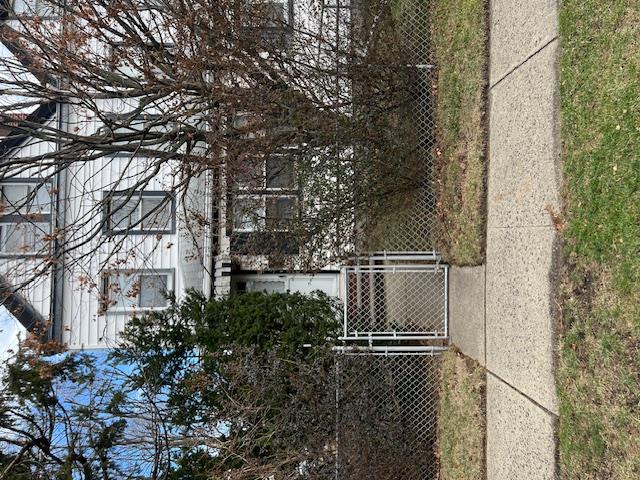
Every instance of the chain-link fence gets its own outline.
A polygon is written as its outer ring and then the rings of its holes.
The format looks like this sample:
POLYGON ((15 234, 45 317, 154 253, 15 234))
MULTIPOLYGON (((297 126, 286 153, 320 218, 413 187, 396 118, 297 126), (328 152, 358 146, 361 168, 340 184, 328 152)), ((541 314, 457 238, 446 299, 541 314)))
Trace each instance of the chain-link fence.
POLYGON ((338 447, 337 480, 360 480, 365 479, 388 480, 429 480, 437 478, 437 459, 435 453, 439 360, 437 355, 420 353, 372 354, 339 354, 337 360, 338 447))
POLYGON ((390 265, 360 265, 344 267, 345 296, 343 334, 345 338, 353 339, 361 337, 369 337, 380 340, 411 337, 426 339, 447 337, 447 281, 448 271, 446 265, 390 265))
POLYGON ((368 254, 343 269, 343 295, 344 305, 343 344, 337 348, 337 480, 432 480, 438 477, 438 463, 435 451, 440 360, 436 353, 440 347, 427 347, 424 343, 439 344, 448 337, 447 316, 447 291, 448 271, 433 251, 437 202, 433 177, 435 136, 433 109, 435 74, 431 56, 429 2, 422 0, 387 0, 396 31, 393 36, 403 44, 409 71, 407 103, 392 112, 393 133, 402 145, 386 160, 381 177, 383 181, 404 183, 378 205, 371 207, 357 242, 357 250, 396 252, 383 258, 368 254), (370 343, 366 350, 362 350, 363 339, 370 343))
POLYGON ((419 164, 417 169, 411 166, 411 171, 420 176, 413 189, 389 200, 387 208, 382 211, 374 221, 375 225, 368 243, 373 250, 389 250, 422 251, 434 248, 434 239, 436 215, 436 197, 433 179, 433 159, 435 140, 435 126, 433 112, 433 103, 435 79, 435 68, 432 62, 430 31, 429 2, 418 0, 392 0, 391 10, 402 41, 407 51, 410 67, 414 69, 413 82, 411 86, 411 106, 407 112, 412 126, 413 136, 405 140, 415 143, 415 156, 419 164))

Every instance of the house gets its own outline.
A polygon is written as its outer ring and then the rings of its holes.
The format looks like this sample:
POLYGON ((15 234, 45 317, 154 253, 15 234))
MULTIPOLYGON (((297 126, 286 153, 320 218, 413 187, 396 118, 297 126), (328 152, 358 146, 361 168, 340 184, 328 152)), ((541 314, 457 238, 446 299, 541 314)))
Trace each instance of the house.
MULTIPOLYGON (((296 215, 303 190, 284 156, 266 156, 259 166, 258 183, 242 186, 225 184, 229 180, 203 169, 185 177, 175 173, 180 156, 201 148, 201 144, 185 142, 177 146, 166 162, 155 161, 168 145, 167 123, 158 121, 167 105, 151 105, 140 112, 136 100, 97 98, 92 109, 65 97, 40 103, 21 102, 5 96, 0 147, 0 275, 5 279, 2 302, 17 303, 38 322, 48 326, 50 336, 65 343, 70 349, 95 349, 112 347, 131 315, 168 308, 167 291, 179 299, 191 288, 211 297, 246 291, 284 292, 293 291, 308 293, 317 289, 336 297, 341 290, 337 267, 330 264, 313 273, 301 271, 295 260, 300 249, 285 227, 264 229, 268 223, 284 221, 296 215), (54 132, 90 137, 101 132, 112 137, 110 152, 83 150, 83 161, 71 161, 63 168, 51 159, 74 155, 73 145, 59 141, 54 132), (126 139, 142 131, 148 138, 157 138, 151 148, 132 148, 126 139), (128 120, 114 128, 110 123, 124 116, 128 120), (6 107, 21 104, 20 110, 6 107), (41 126, 34 135, 33 125, 41 126)), ((24 76, 31 82, 47 82, 40 72, 29 67, 35 63, 10 33, 23 28, 14 15, 40 15, 46 22, 56 22, 55 13, 39 0, 3 0, 0 54, 2 75, 24 76)), ((279 23, 291 19, 295 11, 293 1, 268 3, 279 23)), ((275 23, 259 31, 266 41, 286 44, 286 33, 275 23)), ((135 68, 122 61, 112 67, 132 76, 135 68)))

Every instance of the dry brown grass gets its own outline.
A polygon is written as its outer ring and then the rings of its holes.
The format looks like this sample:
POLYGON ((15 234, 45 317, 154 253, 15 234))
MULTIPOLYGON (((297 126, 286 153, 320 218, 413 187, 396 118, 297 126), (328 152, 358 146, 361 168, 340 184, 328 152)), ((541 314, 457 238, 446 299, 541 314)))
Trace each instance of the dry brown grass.
POLYGON ((484 254, 485 219, 485 155, 486 147, 485 102, 487 58, 486 51, 487 29, 485 0, 434 0, 433 25, 433 40, 436 64, 438 69, 436 109, 435 114, 437 129, 436 172, 435 179, 438 192, 438 208, 439 218, 438 245, 449 262, 458 265, 475 265, 483 262, 484 254))
POLYGON ((594 270, 582 270, 582 278, 577 275, 578 270, 573 270, 571 278, 566 278, 563 318, 565 328, 563 333, 558 378, 559 393, 561 402, 560 441, 562 479, 621 479, 628 480, 640 478, 640 302, 634 297, 620 294, 613 286, 613 274, 609 271, 594 270))
POLYGON ((486 425, 485 400, 486 378, 485 370, 477 363, 463 356, 455 350, 450 350, 442 356, 440 402, 438 412, 438 453, 440 461, 440 480, 481 480, 485 478, 485 447, 486 425))

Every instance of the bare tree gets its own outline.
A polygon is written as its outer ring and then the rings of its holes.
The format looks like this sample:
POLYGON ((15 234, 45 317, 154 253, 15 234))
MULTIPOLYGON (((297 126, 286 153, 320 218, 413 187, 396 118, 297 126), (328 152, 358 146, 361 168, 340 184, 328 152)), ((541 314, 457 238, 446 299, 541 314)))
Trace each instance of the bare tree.
POLYGON ((408 119, 414 70, 409 67, 387 0, 369 0, 363 8, 337 8, 320 0, 301 0, 277 10, 274 3, 244 0, 49 0, 39 3, 41 10, 8 15, 0 31, 2 41, 14 55, 0 61, 3 103, 0 107, 0 125, 8 134, 0 144, 3 156, 0 177, 5 180, 27 175, 41 179, 16 206, 5 197, 4 215, 47 198, 74 206, 54 215, 51 231, 44 223, 45 211, 28 208, 30 228, 25 234, 40 238, 37 244, 41 261, 22 277, 26 283, 63 262, 68 273, 82 278, 89 289, 99 284, 86 263, 101 248, 100 267, 106 271, 125 265, 127 256, 151 254, 139 246, 146 237, 107 234, 135 232, 145 220, 131 217, 132 200, 144 189, 164 189, 174 192, 150 211, 157 224, 164 223, 168 204, 179 198, 181 232, 194 238, 193 256, 205 246, 201 240, 205 228, 217 232, 249 222, 252 233, 244 235, 237 251, 245 254, 262 253, 268 243, 271 255, 281 252, 283 265, 314 269, 357 248, 381 210, 387 211, 423 180, 415 148, 415 133, 408 119), (212 209, 203 208, 202 191, 212 195, 212 209), (273 184, 280 196, 264 198, 273 184))

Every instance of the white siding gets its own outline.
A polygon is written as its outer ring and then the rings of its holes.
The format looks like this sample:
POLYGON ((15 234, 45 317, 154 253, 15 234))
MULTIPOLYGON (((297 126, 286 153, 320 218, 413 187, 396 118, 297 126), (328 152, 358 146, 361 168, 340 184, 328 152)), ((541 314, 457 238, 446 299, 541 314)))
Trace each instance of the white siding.
MULTIPOLYGON (((68 200, 65 221, 68 226, 77 225, 77 230, 68 242, 81 241, 91 235, 96 237, 64 260, 66 265, 63 308, 64 341, 72 348, 98 348, 113 345, 130 315, 117 313, 101 313, 100 296, 102 292, 102 279, 100 272, 104 269, 137 270, 172 270, 174 274, 174 291, 179 299, 189 287, 202 290, 204 274, 203 232, 186 228, 182 198, 176 198, 177 230, 172 234, 119 235, 107 237, 101 233, 96 233, 100 220, 100 204, 104 190, 133 188, 141 177, 147 174, 155 162, 149 158, 104 157, 76 165, 68 177, 66 187, 68 200)), ((176 181, 173 165, 166 162, 143 189, 149 191, 171 191, 176 181)), ((203 208, 206 204, 206 182, 194 181, 193 185, 194 191, 187 192, 187 216, 195 208, 203 208), (198 201, 189 201, 189 196, 197 196, 198 201)), ((99 126, 95 124, 86 127, 94 130, 99 126)))
MULTIPOLYGON (((51 276, 49 271, 43 268, 42 258, 19 256, 12 258, 9 256, 0 258, 0 273, 12 286, 21 286, 19 291, 45 319, 50 319, 51 296, 51 276)), ((45 154, 55 148, 54 143, 33 139, 11 153, 7 160, 10 162, 45 154)), ((30 168, 19 168, 19 173, 15 174, 10 170, 0 169, 0 183, 4 178, 21 179, 33 179, 42 178, 50 175, 50 169, 45 166, 35 164, 30 168)), ((49 121, 50 125, 56 122, 55 117, 49 121)))
MULTIPOLYGON (((62 304, 56 306, 63 315, 55 321, 61 321, 63 340, 71 349, 108 347, 113 345, 131 315, 123 314, 100 314, 100 297, 103 293, 101 272, 103 268, 163 270, 172 270, 174 274, 174 291, 179 298, 189 287, 202 290, 205 279, 206 253, 209 245, 205 243, 205 233, 202 228, 186 227, 182 198, 176 198, 176 232, 172 234, 153 234, 106 237, 101 230, 102 212, 100 205, 105 190, 132 188, 141 176, 148 173, 154 161, 146 158, 104 157, 93 161, 78 162, 66 172, 60 194, 64 198, 65 240, 67 246, 78 246, 64 258, 64 282, 62 304)), ((50 316, 52 296, 51 274, 46 274, 24 287, 21 292, 46 319, 50 316)), ((39 259, 27 260, 23 259, 0 259, 0 272, 14 285, 21 284, 43 265, 39 259)), ((205 178, 193 180, 185 197, 187 215, 198 209, 204 209, 211 202, 205 178)), ((175 183, 174 167, 167 162, 143 189, 149 191, 171 191, 175 183)), ((13 158, 32 157, 50 152, 55 146, 49 143, 33 140, 16 150, 13 158)), ((68 120, 70 125, 82 125, 88 134, 100 126, 84 112, 72 112, 68 120)), ((35 165, 20 174, 21 178, 35 178, 45 176, 50 172, 35 165)), ((2 176, 12 175, 5 171, 2 176)), ((202 211, 203 216, 211 213, 202 211)))

